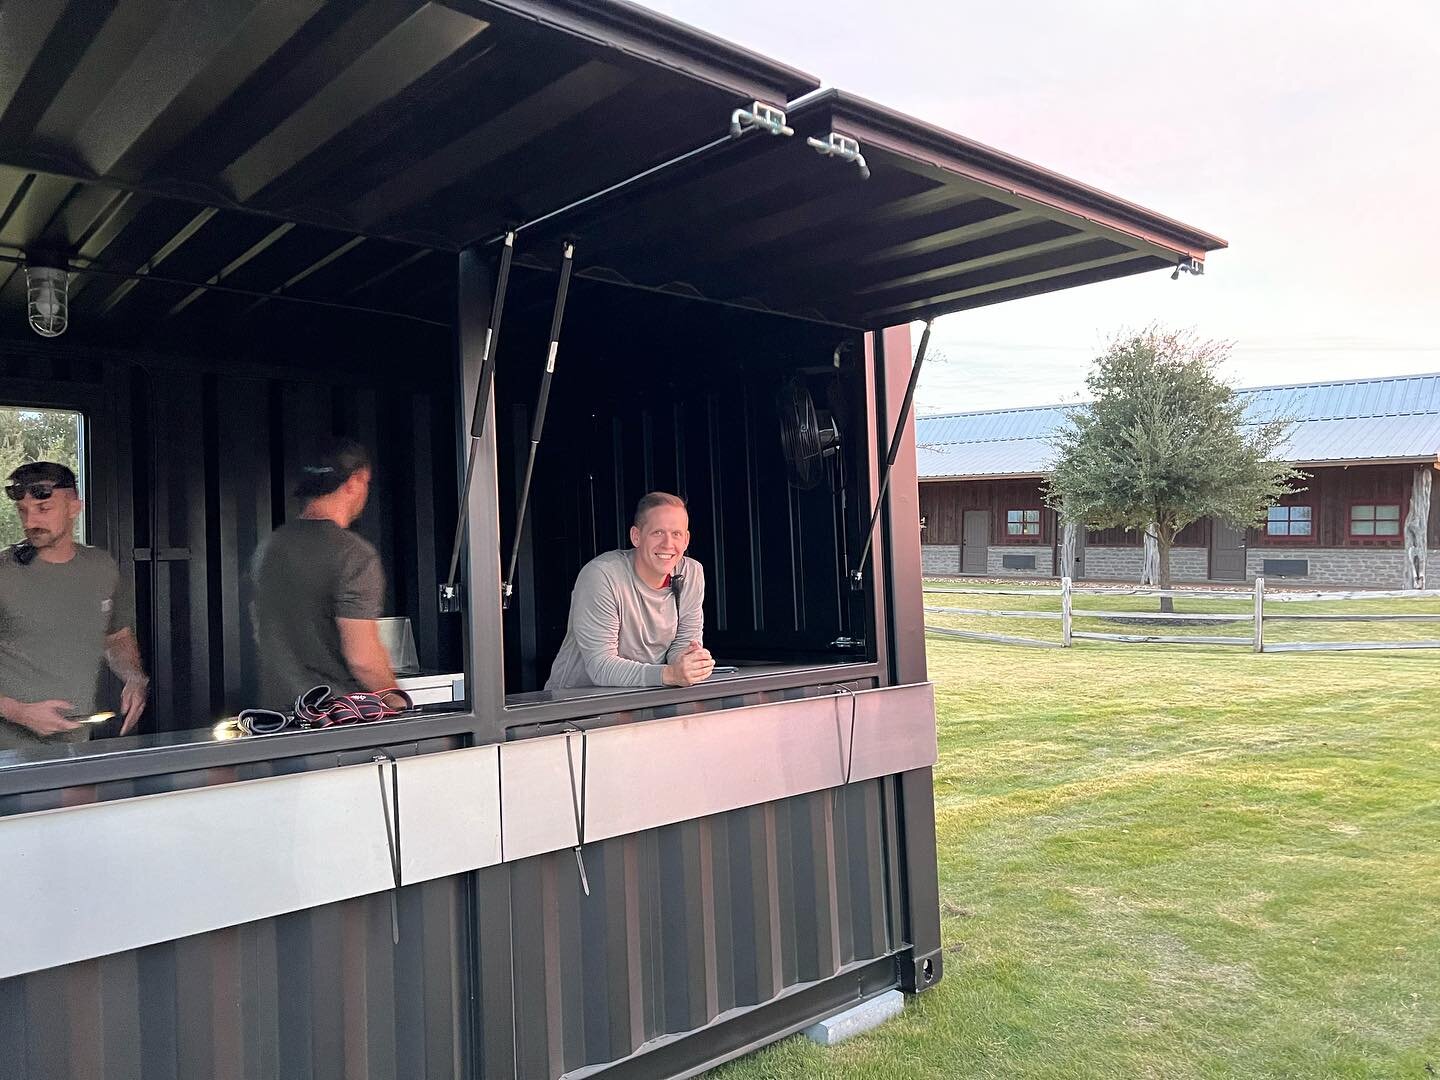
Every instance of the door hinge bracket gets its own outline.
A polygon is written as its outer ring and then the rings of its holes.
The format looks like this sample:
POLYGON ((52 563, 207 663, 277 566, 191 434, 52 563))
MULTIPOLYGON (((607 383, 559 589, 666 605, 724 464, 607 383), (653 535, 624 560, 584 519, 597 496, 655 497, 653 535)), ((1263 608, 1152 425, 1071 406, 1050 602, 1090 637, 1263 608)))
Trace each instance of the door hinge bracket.
POLYGON ((1198 259, 1192 257, 1188 258, 1183 256, 1178 259, 1171 276, 1171 280, 1177 280, 1182 272, 1196 276, 1202 276, 1204 272, 1204 264, 1198 259))
POLYGON ((731 116, 730 133, 732 138, 738 137, 749 130, 762 130, 776 136, 792 136, 795 130, 787 125, 785 111, 779 107, 755 100, 749 109, 735 109, 731 116))
POLYGON ((806 143, 823 156, 836 157, 844 161, 854 163, 858 168, 861 179, 869 179, 870 171, 857 140, 832 131, 824 140, 812 136, 807 138, 806 143))

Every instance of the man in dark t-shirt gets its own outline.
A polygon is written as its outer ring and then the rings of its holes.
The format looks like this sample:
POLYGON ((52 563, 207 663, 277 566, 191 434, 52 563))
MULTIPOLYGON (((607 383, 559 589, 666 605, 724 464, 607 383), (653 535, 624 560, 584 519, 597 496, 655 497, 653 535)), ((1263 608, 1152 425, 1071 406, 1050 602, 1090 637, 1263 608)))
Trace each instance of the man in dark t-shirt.
POLYGON ((385 582, 378 554, 371 544, 349 530, 367 503, 371 473, 368 455, 358 443, 340 439, 302 472, 294 494, 306 501, 300 517, 277 528, 257 551, 254 570, 255 596, 253 612, 260 664, 260 705, 279 710, 289 709, 300 694, 317 685, 329 685, 335 694, 393 689, 396 680, 378 631, 385 582))

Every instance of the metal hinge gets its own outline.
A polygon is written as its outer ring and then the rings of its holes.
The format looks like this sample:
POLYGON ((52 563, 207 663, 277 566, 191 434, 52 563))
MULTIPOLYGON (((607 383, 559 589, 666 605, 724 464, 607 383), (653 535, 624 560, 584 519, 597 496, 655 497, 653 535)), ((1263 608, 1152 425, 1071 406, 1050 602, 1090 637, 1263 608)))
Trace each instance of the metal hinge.
POLYGON ((807 144, 824 156, 833 157, 856 164, 862 179, 869 179, 870 172, 857 140, 832 131, 824 140, 814 137, 807 137, 807 144))
POLYGON ((1171 275, 1171 280, 1177 280, 1182 272, 1197 276, 1202 276, 1204 272, 1204 264, 1198 259, 1181 257, 1177 262, 1176 266, 1171 275))
POLYGON ((735 109, 731 117, 730 132, 732 137, 738 137, 748 130, 755 129, 767 131, 773 135, 792 136, 795 130, 787 125, 785 111, 778 107, 758 101, 753 102, 749 109, 735 109))

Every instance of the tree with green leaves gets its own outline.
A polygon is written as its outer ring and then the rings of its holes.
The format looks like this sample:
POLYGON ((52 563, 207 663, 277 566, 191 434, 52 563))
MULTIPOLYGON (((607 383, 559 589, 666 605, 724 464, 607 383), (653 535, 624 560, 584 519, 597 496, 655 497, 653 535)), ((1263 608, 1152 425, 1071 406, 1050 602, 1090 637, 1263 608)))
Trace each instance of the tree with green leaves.
MULTIPOLYGON (((20 465, 32 461, 47 460, 67 465, 79 475, 80 422, 78 414, 66 411, 4 406, 0 408, 0 482, 20 465)), ((24 536, 18 517, 12 508, 0 511, 0 548, 15 543, 24 536)))
MULTIPOLYGON (((1154 530, 1159 545, 1159 587, 1170 588, 1170 551, 1181 529, 1208 516, 1244 529, 1261 524, 1269 507, 1296 490, 1304 474, 1275 459, 1289 424, 1284 418, 1247 421, 1243 403, 1217 373, 1229 346, 1197 338, 1193 333, 1153 327, 1118 335, 1095 362, 1086 383, 1093 400, 1071 410, 1055 439, 1058 460, 1044 490, 1047 503, 1077 525, 1098 529, 1154 530)), ((1160 610, 1174 610, 1166 600, 1160 610)))

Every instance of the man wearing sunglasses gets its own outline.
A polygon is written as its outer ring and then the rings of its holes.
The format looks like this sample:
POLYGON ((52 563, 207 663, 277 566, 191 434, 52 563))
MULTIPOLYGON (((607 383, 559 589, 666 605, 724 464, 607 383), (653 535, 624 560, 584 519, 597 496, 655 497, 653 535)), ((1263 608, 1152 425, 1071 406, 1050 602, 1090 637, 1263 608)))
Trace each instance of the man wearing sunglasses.
POLYGON ((11 473, 4 492, 15 503, 26 539, 0 553, 0 725, 0 749, 19 749, 52 742, 84 740, 92 729, 83 722, 94 715, 102 659, 123 682, 121 735, 133 730, 146 704, 148 685, 135 637, 118 609, 119 579, 117 564, 107 552, 75 542, 74 527, 83 508, 74 474, 66 465, 50 462, 31 462, 11 473))

